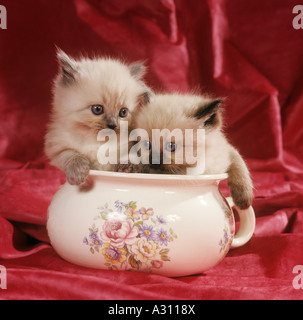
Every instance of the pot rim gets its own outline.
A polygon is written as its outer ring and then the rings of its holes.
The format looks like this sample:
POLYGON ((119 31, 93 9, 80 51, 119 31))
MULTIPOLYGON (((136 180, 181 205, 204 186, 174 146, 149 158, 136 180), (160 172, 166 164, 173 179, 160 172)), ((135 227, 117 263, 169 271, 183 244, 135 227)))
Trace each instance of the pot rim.
POLYGON ((96 176, 113 177, 126 179, 130 178, 134 179, 157 180, 174 180, 178 181, 183 180, 190 181, 198 181, 202 180, 205 181, 216 180, 216 181, 220 180, 224 180, 228 178, 228 173, 214 174, 205 174, 195 176, 191 175, 181 175, 165 174, 143 173, 131 173, 117 172, 97 170, 89 170, 89 176, 96 176))

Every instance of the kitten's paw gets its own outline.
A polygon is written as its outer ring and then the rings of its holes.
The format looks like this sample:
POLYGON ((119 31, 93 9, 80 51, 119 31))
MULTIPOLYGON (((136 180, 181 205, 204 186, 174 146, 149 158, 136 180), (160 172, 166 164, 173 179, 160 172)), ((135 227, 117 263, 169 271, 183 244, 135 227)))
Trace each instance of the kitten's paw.
POLYGON ((65 171, 68 182, 72 185, 79 185, 85 182, 90 170, 90 165, 89 161, 86 157, 82 156, 76 156, 71 159, 68 162, 65 168, 65 171))
POLYGON ((253 192, 251 187, 249 186, 248 186, 235 185, 231 186, 231 194, 234 204, 239 208, 243 210, 248 208, 252 203, 253 199, 253 192))

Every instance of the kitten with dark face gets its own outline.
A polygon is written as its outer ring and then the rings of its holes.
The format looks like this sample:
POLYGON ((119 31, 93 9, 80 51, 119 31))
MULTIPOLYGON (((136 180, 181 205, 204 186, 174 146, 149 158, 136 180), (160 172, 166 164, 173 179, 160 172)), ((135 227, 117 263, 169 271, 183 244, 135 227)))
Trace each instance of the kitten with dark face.
POLYGON ((115 171, 115 164, 101 165, 97 158, 97 152, 103 142, 97 139, 98 132, 102 129, 115 132, 119 137, 120 125, 121 121, 131 121, 134 110, 141 104, 147 102, 149 97, 149 91, 141 79, 145 71, 144 65, 137 63, 129 65, 125 64, 120 61, 107 58, 98 58, 92 59, 84 58, 76 60, 59 50, 57 54, 60 70, 54 82, 54 94, 51 118, 45 138, 45 153, 50 159, 52 164, 63 170, 66 174, 67 179, 70 184, 79 185, 85 181, 90 169, 97 169, 115 171))
POLYGON ((151 96, 150 101, 139 110, 134 116, 132 127, 145 129, 148 133, 149 140, 142 140, 138 145, 142 162, 149 164, 129 165, 129 170, 126 165, 119 167, 120 171, 145 172, 176 174, 186 174, 188 168, 192 166, 185 161, 186 149, 188 142, 184 141, 185 133, 186 129, 192 129, 194 139, 192 143, 193 150, 196 154, 196 141, 197 137, 196 133, 198 129, 204 129, 205 137, 205 169, 203 174, 218 174, 228 172, 228 181, 231 191, 231 195, 236 205, 241 209, 247 208, 251 205, 253 196, 252 185, 248 169, 244 161, 236 149, 229 144, 222 131, 222 120, 221 99, 212 99, 198 95, 185 94, 163 94, 151 96), (159 146, 159 139, 152 141, 153 129, 168 129, 171 133, 175 129, 180 129, 183 133, 180 138, 164 134, 161 138, 159 146), (178 148, 184 148, 183 152, 177 154, 178 148), (165 163, 166 158, 170 158, 171 163, 165 163), (157 155, 153 154, 153 149, 157 149, 157 155), (155 158, 157 163, 152 163, 155 158))

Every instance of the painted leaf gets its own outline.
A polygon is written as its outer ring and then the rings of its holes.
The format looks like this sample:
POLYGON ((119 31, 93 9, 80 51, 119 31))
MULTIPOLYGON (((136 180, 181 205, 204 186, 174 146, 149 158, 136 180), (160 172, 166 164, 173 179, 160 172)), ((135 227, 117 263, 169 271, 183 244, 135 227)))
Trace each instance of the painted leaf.
POLYGON ((162 250, 161 249, 159 253, 161 254, 159 255, 166 255, 169 251, 169 249, 163 249, 162 250))
POLYGON ((134 258, 134 255, 131 255, 128 260, 129 263, 133 268, 138 269, 139 269, 141 263, 134 258))
POLYGON ((170 261, 170 258, 166 255, 161 255, 161 259, 164 261, 170 261))
POLYGON ((139 228, 139 230, 142 224, 143 226, 143 221, 141 220, 136 222, 135 221, 134 226, 135 226, 139 228))

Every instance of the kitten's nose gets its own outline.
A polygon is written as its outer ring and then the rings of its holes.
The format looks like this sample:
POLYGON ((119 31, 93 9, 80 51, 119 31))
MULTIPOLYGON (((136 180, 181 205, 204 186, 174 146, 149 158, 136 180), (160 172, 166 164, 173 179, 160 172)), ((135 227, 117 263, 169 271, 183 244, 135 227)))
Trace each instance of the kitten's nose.
POLYGON ((107 124, 108 128, 114 130, 117 126, 117 125, 113 123, 114 124, 107 124))
POLYGON ((113 130, 117 127, 117 123, 116 119, 114 115, 108 115, 106 118, 106 123, 108 128, 113 130))

